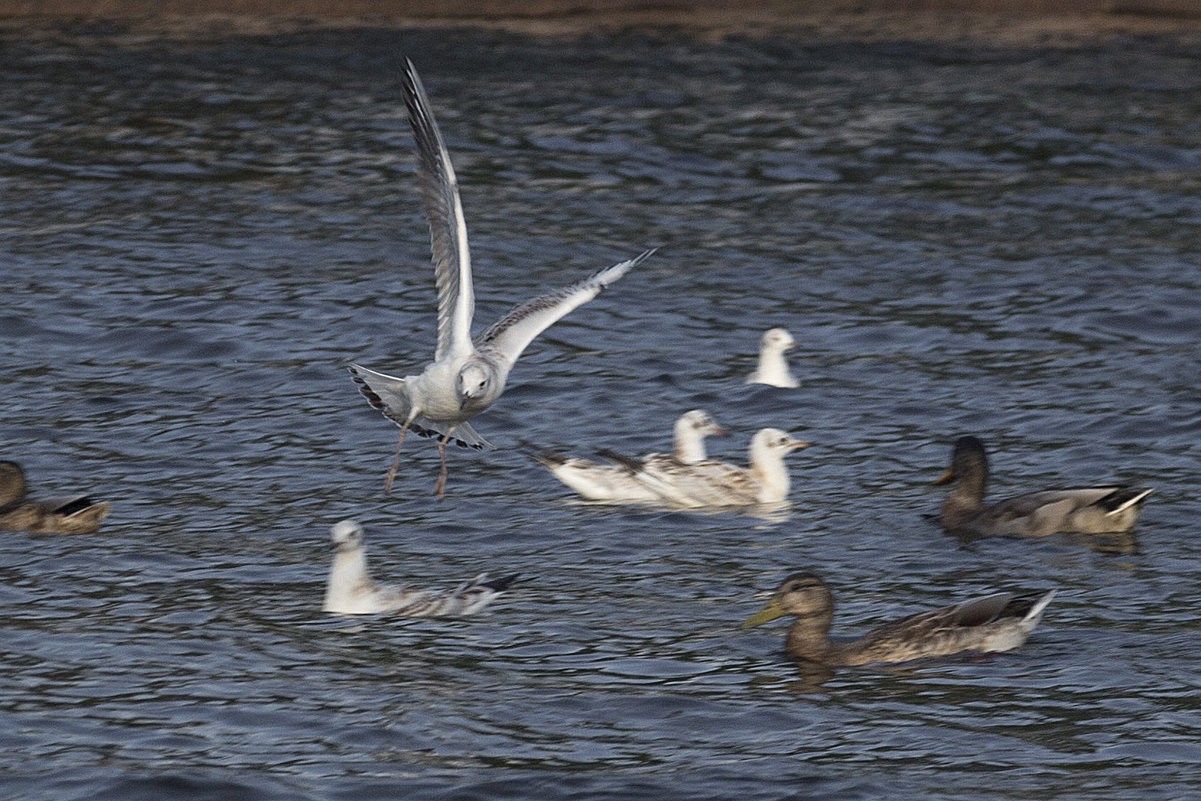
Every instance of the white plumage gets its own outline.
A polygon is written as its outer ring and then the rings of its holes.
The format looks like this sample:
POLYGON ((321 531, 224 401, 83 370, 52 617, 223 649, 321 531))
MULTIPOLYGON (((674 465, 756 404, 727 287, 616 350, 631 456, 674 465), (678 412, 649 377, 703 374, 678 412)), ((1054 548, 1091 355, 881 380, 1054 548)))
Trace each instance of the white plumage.
POLYGON ((785 351, 792 349, 796 344, 791 334, 784 328, 778 327, 767 330, 761 338, 757 369, 747 377, 745 383, 750 384, 758 383, 785 388, 797 388, 801 383, 792 375, 784 355, 785 351))
POLYGON ((353 364, 348 368, 368 402, 401 427, 396 456, 386 479, 385 490, 390 491, 405 435, 410 429, 421 436, 438 437, 441 467, 435 493, 444 495, 446 477, 445 446, 449 441, 480 450, 489 444, 466 422, 493 404, 503 393, 509 372, 528 344, 541 332, 575 308, 586 303, 655 251, 649 250, 636 257, 600 271, 590 277, 517 306, 473 340, 471 333, 475 305, 467 234, 456 177, 424 89, 412 63, 406 60, 403 78, 405 101, 419 156, 419 180, 424 210, 429 223, 438 299, 437 343, 433 362, 419 374, 400 378, 353 364))
POLYGON ((372 579, 367 567, 363 527, 355 520, 342 520, 331 528, 331 544, 334 554, 327 582, 323 606, 323 611, 340 614, 363 614, 386 613, 407 616, 461 616, 473 614, 488 605, 517 578, 516 574, 500 579, 489 581, 486 574, 481 574, 451 590, 409 589, 394 585, 378 584, 372 579))

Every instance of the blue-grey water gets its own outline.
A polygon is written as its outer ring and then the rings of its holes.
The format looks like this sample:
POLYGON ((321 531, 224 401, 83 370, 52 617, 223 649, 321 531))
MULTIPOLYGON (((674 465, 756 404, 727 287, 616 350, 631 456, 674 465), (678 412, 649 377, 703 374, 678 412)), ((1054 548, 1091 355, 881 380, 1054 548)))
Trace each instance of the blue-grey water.
POLYGON ((40 493, 85 490, 114 501, 112 515, 96 536, 5 533, 0 538, 0 797, 18 799, 825 799, 1196 798, 1201 765, 1198 472, 1201 425, 1201 50, 1178 39, 1145 37, 1060 46, 613 35, 551 40, 488 32, 357 29, 266 35, 148 36, 109 26, 9 26, 0 33, 0 455, 22 461, 40 493), (659 254, 538 339, 514 371, 505 397, 475 422, 497 451, 451 453, 448 497, 435 500, 436 449, 410 437, 393 496, 381 491, 397 430, 360 398, 342 366, 352 360, 404 375, 432 355, 434 289, 396 65, 404 54, 421 70, 458 171, 473 245, 480 325, 515 302, 657 245, 659 254), (637 453, 668 448, 673 418, 701 406, 734 431, 711 452, 738 461, 755 429, 777 425, 817 444, 790 459, 793 506, 786 521, 586 506, 517 449, 521 438, 583 454, 608 446, 637 453), (741 633, 736 627, 791 569, 818 571, 836 587, 841 633, 1000 586, 1061 589, 1041 627, 1019 652, 813 676, 782 656, 783 623, 741 633), (1133 536, 956 542, 930 521, 952 440, 973 432, 993 446, 993 494, 1057 484, 1118 480, 1156 488, 1133 536), (446 586, 486 568, 534 579, 467 620, 341 619, 320 612, 330 524, 351 515, 365 523, 377 577, 446 586), (793 331, 798 391, 743 386, 760 332, 777 324, 793 331))

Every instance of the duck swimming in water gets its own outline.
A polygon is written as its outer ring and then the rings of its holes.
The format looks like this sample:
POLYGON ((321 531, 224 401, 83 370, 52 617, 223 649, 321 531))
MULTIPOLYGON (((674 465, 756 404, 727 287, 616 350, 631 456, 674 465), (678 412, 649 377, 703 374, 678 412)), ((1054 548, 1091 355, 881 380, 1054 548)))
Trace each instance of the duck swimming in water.
POLYGON ((84 494, 62 499, 41 500, 28 498, 25 474, 18 463, 10 461, 0 461, 0 530, 23 530, 41 533, 85 534, 96 532, 111 508, 109 502, 96 502, 84 494))
POLYGON ((1041 537, 1059 533, 1102 533, 1127 531, 1133 527, 1139 516, 1143 502, 1153 490, 1113 484, 1074 488, 1041 490, 1012 497, 989 505, 984 500, 989 473, 988 461, 983 442, 975 436, 959 437, 954 445, 950 467, 934 484, 955 483, 942 505, 939 518, 943 528, 952 533, 970 536, 1013 534, 1029 537, 1041 537))
POLYGON ((834 666, 846 666, 907 661, 968 651, 990 652, 1011 650, 1020 646, 1038 624, 1045 608, 1055 594, 1054 589, 1036 598, 1020 597, 1011 592, 1000 592, 906 617, 879 627, 851 642, 832 643, 827 637, 833 621, 834 605, 832 594, 824 581, 815 575, 801 572, 790 575, 782 582, 765 607, 742 625, 744 630, 790 614, 796 617, 787 635, 786 652, 794 659, 834 666))

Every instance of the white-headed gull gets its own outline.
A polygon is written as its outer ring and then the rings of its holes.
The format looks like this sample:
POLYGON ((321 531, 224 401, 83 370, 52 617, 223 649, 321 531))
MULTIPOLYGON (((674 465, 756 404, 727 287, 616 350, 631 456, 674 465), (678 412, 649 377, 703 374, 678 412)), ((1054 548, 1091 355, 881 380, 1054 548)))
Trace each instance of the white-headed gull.
POLYGON ((747 377, 745 384, 763 384, 785 388, 796 388, 800 386, 799 382, 791 373, 783 352, 796 347, 794 339, 786 329, 779 327, 767 330, 761 337, 757 369, 747 377))
POLYGON ((331 528, 331 546, 335 551, 327 582, 323 606, 323 611, 340 614, 362 614, 389 613, 406 616, 460 616, 473 614, 486 606, 518 578, 516 574, 488 582, 486 574, 481 574, 451 590, 411 590, 391 585, 375 584, 367 570, 363 527, 355 520, 342 520, 331 528))
MULTIPOLYGON (((605 464, 569 456, 544 448, 527 444, 533 458, 548 469, 555 477, 582 496, 590 500, 632 503, 652 503, 662 501, 662 497, 623 465, 605 464)), ((677 419, 674 425, 674 446, 672 454, 650 454, 641 458, 640 463, 656 465, 659 470, 670 470, 672 465, 687 465, 706 460, 705 436, 727 434, 706 412, 698 409, 686 412, 677 419)))
POLYGON ((790 453, 808 447, 811 443, 797 439, 780 429, 766 428, 754 434, 749 447, 749 469, 716 460, 706 460, 690 465, 673 465, 651 464, 635 459, 626 459, 610 451, 602 452, 606 456, 626 465, 632 476, 659 496, 661 501, 671 505, 691 508, 745 506, 780 503, 787 499, 791 482, 783 458, 790 453))
POLYGON ((444 446, 452 439, 461 446, 481 449, 489 445, 467 422, 501 397, 510 369, 530 342, 541 332, 575 308, 592 299, 655 251, 649 250, 636 257, 600 271, 590 277, 516 306, 473 340, 471 336, 474 300, 467 234, 455 174, 424 89, 412 63, 406 59, 402 82, 406 105, 418 152, 421 199, 429 223, 438 299, 437 342, 433 361, 418 375, 396 377, 351 364, 349 370, 369 403, 401 427, 396 456, 386 478, 385 491, 390 491, 406 432, 411 430, 422 436, 438 437, 441 467, 435 493, 442 497, 447 475, 444 446))

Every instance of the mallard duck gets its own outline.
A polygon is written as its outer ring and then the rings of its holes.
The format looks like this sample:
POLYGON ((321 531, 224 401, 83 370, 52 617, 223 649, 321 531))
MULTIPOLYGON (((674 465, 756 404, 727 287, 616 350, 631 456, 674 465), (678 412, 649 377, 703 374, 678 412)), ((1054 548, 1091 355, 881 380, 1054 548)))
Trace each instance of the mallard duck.
MULTIPOLYGON (((548 469, 555 477, 582 496, 590 500, 636 503, 650 503, 662 500, 659 495, 643 483, 624 466, 605 464, 573 457, 527 443, 523 443, 534 459, 548 469)), ((723 435, 727 433, 704 411, 698 409, 686 412, 677 419, 674 425, 674 446, 672 454, 650 454, 641 458, 641 463, 658 465, 660 469, 669 470, 674 465, 686 465, 704 461, 707 456, 703 438, 712 435, 723 435)))
POLYGON ((794 348, 796 344, 791 334, 783 327, 768 329, 761 337, 757 369, 747 377, 744 384, 763 384, 784 388, 798 388, 800 384, 790 371, 783 352, 794 348))
POLYGON ((964 651, 992 652, 1009 650, 1019 647, 1039 623, 1045 607, 1055 595, 1054 589, 1036 598, 1021 598, 1010 592, 1001 592, 913 615, 884 625, 851 642, 831 643, 827 636, 833 621, 834 605, 832 594, 822 579, 810 573, 795 573, 785 579, 765 607, 742 625, 743 630, 786 615, 797 616, 787 635, 786 652, 795 659, 835 666, 907 661, 920 658, 949 655, 964 651))
POLYGON ((342 520, 331 528, 331 548, 335 551, 327 582, 323 606, 323 611, 341 614, 362 614, 389 613, 406 616, 463 616, 472 614, 484 608, 518 578, 517 574, 489 581, 486 574, 481 574, 451 590, 411 590, 392 585, 379 585, 372 580, 367 568, 363 526, 354 520, 342 520))
POLYGON ((624 465, 638 481, 655 492, 665 504, 689 508, 749 506, 760 504, 776 504, 787 500, 790 488, 790 477, 783 459, 791 452, 809 447, 811 443, 797 439, 780 429, 766 428, 754 434, 749 447, 749 468, 743 468, 717 460, 709 459, 689 465, 647 463, 609 451, 601 451, 602 455, 624 465))
POLYGON ((10 461, 0 461, 0 530, 23 530, 42 533, 82 534, 95 532, 111 508, 108 502, 97 503, 87 496, 81 495, 65 499, 43 500, 26 498, 27 486, 24 472, 18 463, 10 461))
POLYGON ((1006 499, 991 505, 985 505, 984 498, 989 473, 988 462, 983 442, 975 436, 964 436, 955 441, 950 467, 934 484, 939 485, 956 482, 941 507, 940 522, 947 531, 970 536, 1009 534, 1038 537, 1064 532, 1077 533, 1101 533, 1126 531, 1133 527, 1141 511, 1142 503, 1153 490, 1115 485, 1043 490, 1006 499))

